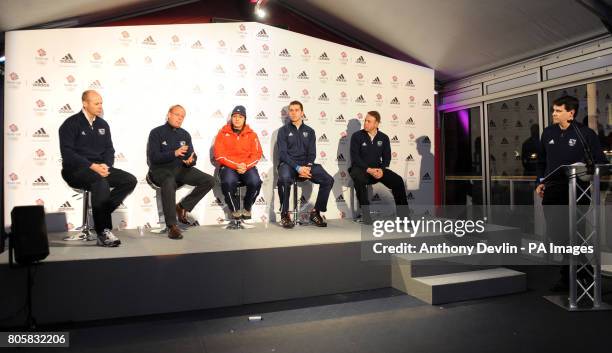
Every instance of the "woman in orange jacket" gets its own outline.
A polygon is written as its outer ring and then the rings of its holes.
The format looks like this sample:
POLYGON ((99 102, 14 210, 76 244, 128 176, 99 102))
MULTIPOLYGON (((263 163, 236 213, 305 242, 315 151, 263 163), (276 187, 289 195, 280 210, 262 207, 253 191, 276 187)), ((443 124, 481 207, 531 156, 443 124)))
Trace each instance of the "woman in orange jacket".
POLYGON ((225 201, 231 212, 232 218, 247 220, 251 219, 251 208, 260 191, 262 182, 259 176, 256 166, 262 155, 262 150, 257 135, 246 123, 246 108, 240 105, 233 109, 230 122, 223 126, 217 134, 214 145, 214 158, 220 166, 220 172, 221 186, 225 201), (244 199, 244 208, 240 210, 240 202, 237 189, 239 180, 245 185, 247 189, 244 199))

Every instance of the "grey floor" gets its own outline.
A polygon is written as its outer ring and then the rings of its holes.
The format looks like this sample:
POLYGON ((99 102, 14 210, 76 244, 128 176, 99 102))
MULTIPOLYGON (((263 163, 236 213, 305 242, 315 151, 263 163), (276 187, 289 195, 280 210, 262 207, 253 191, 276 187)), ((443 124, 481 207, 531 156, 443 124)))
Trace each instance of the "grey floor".
MULTIPOLYGON (((288 230, 274 224, 257 223, 254 229, 227 230, 218 225, 212 225, 193 227, 182 233, 185 237, 181 240, 171 240, 164 234, 155 234, 145 231, 141 237, 137 230, 125 230, 114 233, 122 240, 122 245, 116 248, 105 248, 97 246, 95 241, 86 242, 78 241, 65 241, 61 240, 69 233, 50 233, 48 236, 50 248, 50 254, 44 262, 143 256, 153 256, 227 251, 251 249, 274 248, 319 244, 329 244, 361 241, 361 225, 349 220, 329 220, 327 228, 320 228, 313 226, 304 226, 288 230)), ((8 251, 0 254, 0 264, 8 264, 8 251)))
MULTIPOLYGON (((540 267, 518 268, 528 273, 530 291, 519 294, 440 306, 431 306, 391 289, 387 289, 219 309, 106 321, 79 323, 45 327, 40 329, 71 331, 71 348, 66 350, 77 352, 205 352, 209 353, 226 352, 385 352, 609 352, 612 347, 609 338, 612 325, 612 312, 589 312, 569 313, 543 299, 549 285, 553 283, 557 274, 556 268, 540 267), (261 315, 264 319, 259 322, 248 322, 248 315, 261 315)), ((23 352, 53 352, 61 349, 20 349, 23 352)), ((612 281, 605 279, 603 291, 612 291, 612 281)), ((604 299, 611 303, 612 295, 605 294, 604 299)))

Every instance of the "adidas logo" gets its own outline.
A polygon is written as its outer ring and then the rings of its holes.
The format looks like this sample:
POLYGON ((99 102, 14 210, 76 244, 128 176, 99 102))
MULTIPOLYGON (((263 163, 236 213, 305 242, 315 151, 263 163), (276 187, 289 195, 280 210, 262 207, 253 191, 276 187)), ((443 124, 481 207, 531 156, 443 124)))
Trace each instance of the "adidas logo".
POLYGON ((531 104, 530 103, 527 109, 528 110, 535 110, 535 107, 531 104))
POLYGON ((326 135, 327 134, 323 134, 318 138, 318 142, 327 142, 329 141, 326 135))
POLYGON ((256 35, 256 37, 263 38, 267 38, 269 37, 266 31, 264 30, 266 29, 261 29, 256 35))
POLYGON ((49 137, 49 136, 45 130, 43 129, 45 128, 41 128, 34 132, 33 137, 49 137))
POLYGON ((409 154, 406 158, 405 161, 409 162, 413 162, 414 160, 413 156, 411 155, 413 154, 409 154))
POLYGON ((376 77, 372 82, 372 84, 379 85, 383 84, 382 83, 380 79, 378 78, 380 77, 376 77))
POLYGON ((392 143, 399 143, 399 139, 396 134, 390 141, 392 143))
POLYGON ((66 104, 59 109, 59 113, 63 114, 67 114, 72 113, 74 112, 70 105, 68 104, 66 104))
POLYGON ((405 124, 408 125, 415 125, 414 121, 412 117, 410 117, 406 120, 405 124))
POLYGON ((173 60, 169 62, 166 67, 168 69, 175 69, 177 68, 176 64, 173 60))
POLYGON ((72 207, 69 201, 64 202, 61 206, 60 204, 60 209, 71 209, 72 207))
POLYGON ((427 172, 423 175, 422 180, 431 180, 431 177, 429 173, 427 172))
POLYGON ((365 64, 366 62, 363 56, 359 56, 356 60, 355 62, 358 64, 365 64))
POLYGON ((214 70, 216 74, 217 73, 223 74, 225 73, 223 67, 221 65, 217 65, 214 70))
POLYGON ((248 96, 248 95, 245 89, 243 88, 242 88, 236 92, 236 96, 248 96))
POLYGON ((259 111, 261 112, 257 114, 255 118, 258 119, 264 120, 268 118, 267 117, 264 112, 265 111, 259 111))
POLYGON ((342 203, 345 202, 345 199, 342 194, 336 198, 336 202, 342 203))
POLYGON ((237 53, 248 54, 249 52, 249 51, 244 44, 240 46, 236 51, 237 53))
POLYGON ((102 87, 101 82, 98 80, 96 80, 92 82, 89 86, 89 88, 94 89, 101 89, 102 87))
POLYGON ((415 87, 415 86, 412 79, 410 79, 410 81, 409 79, 405 85, 407 87, 415 87))
POLYGON ((127 62, 124 57, 122 57, 116 61, 114 65, 117 66, 127 66, 127 62))
POLYGON ((412 192, 409 192, 407 196, 407 199, 410 200, 414 200, 414 196, 412 192))
POLYGON ((427 136, 426 136, 422 139, 421 143, 422 141, 422 144, 431 144, 431 141, 429 137, 427 136))
POLYGON ((291 57, 291 56, 288 50, 286 48, 282 50, 279 54, 279 56, 284 57, 291 57))
POLYGON ((324 92, 319 96, 318 100, 321 101, 329 101, 329 99, 325 92, 324 92))
POLYGON ((143 40, 142 44, 147 45, 156 45, 156 43, 152 36, 148 36, 143 40))
POLYGON ((200 40, 197 40, 196 42, 192 44, 191 48, 194 49, 203 49, 203 46, 200 40))
POLYGON ((33 184, 36 185, 48 185, 47 181, 46 180, 43 176, 40 176, 40 177, 35 180, 34 180, 33 184))
POLYGON ((328 53, 324 52, 319 56, 319 60, 325 61, 329 61, 330 59, 327 54, 328 53))
POLYGON ((423 106, 431 106, 431 104, 429 100, 430 99, 426 99, 423 103, 423 106))
POLYGON ((218 110, 212 114, 212 117, 213 119, 218 118, 223 118, 223 113, 219 110, 218 110))
POLYGON ((291 97, 288 94, 286 90, 284 90, 279 94, 278 98, 284 99, 288 99, 291 97))
POLYGON ((346 82, 346 80, 343 74, 341 74, 337 77, 336 81, 339 82, 346 82))
POLYGON ((268 74, 264 68, 261 68, 256 74, 256 76, 264 77, 268 77, 268 74))
POLYGON ((364 95, 358 95, 360 96, 356 98, 355 102, 358 103, 366 103, 366 101, 364 97, 362 96, 364 95))
POLYGON ((519 121, 517 121, 515 125, 515 127, 519 127, 519 128, 523 126, 521 122, 519 121))
POLYGON ((263 196, 261 196, 255 201, 255 205, 265 205, 267 204, 263 196))
POLYGON ((300 198, 300 205, 303 205, 307 203, 309 201, 302 195, 300 198))
POLYGON ((508 109, 508 105, 505 103, 503 103, 501 107, 502 110, 506 110, 508 109))
POLYGON ((338 155, 336 159, 336 161, 341 162, 345 162, 346 160, 342 153, 338 155))
POLYGON ((374 194, 371 201, 377 202, 375 201, 381 201, 381 199, 378 193, 377 193, 375 194, 374 194))
POLYGON ((496 123, 492 120, 489 122, 489 126, 492 127, 496 127, 496 123))
POLYGON ((390 104, 397 105, 401 104, 400 103, 397 97, 394 97, 390 102, 390 104))
POLYGON ((298 76, 297 78, 300 79, 304 79, 308 80, 309 78, 306 72, 304 71, 302 71, 298 76))
POLYGON ((504 137, 501 142, 501 144, 509 144, 508 140, 504 137))
POLYGON ((345 120, 344 116, 341 114, 334 120, 337 122, 344 122, 345 120))
POLYGON ((64 56, 64 57, 60 59, 60 63, 69 64, 75 64, 76 62, 70 53, 69 53, 64 56))
POLYGON ((51 86, 47 83, 47 82, 44 77, 41 76, 40 78, 36 80, 33 84, 33 87, 42 87, 47 88, 51 86))

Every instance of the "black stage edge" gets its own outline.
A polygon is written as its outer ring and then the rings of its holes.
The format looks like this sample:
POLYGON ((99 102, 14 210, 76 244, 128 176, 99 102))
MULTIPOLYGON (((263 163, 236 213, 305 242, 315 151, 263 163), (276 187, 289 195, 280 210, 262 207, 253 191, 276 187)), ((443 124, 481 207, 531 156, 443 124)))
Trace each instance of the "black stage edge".
MULTIPOLYGON (((316 296, 389 287, 391 279, 389 262, 362 261, 360 225, 348 220, 331 220, 327 228, 307 226, 286 230, 274 224, 258 224, 254 229, 226 230, 218 226, 205 226, 193 228, 184 233, 185 239, 176 241, 161 235, 146 233, 142 237, 136 230, 125 230, 117 233, 123 243, 119 248, 98 248, 94 242, 66 242, 61 240, 66 233, 54 233, 49 235, 51 254, 35 271, 33 299, 33 310, 39 324, 43 324, 105 319, 187 311, 316 296)), ((0 294, 0 317, 6 317, 23 307, 26 296, 26 269, 9 269, 6 252, 0 256, 0 276, 2 283, 0 294)), ((22 324, 22 315, 19 315, 1 326, 22 324)))

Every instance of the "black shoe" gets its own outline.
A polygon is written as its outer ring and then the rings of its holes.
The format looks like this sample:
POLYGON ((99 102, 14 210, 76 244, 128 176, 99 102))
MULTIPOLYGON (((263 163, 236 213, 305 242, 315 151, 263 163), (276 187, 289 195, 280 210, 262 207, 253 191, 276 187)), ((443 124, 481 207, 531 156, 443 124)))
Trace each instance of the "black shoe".
POLYGON ((560 293, 568 292, 569 290, 569 280, 567 279, 560 279, 549 289, 551 292, 560 293))
POLYGON ((294 227, 294 224, 291 219, 288 212, 286 213, 282 213, 281 216, 281 224, 283 228, 285 228, 289 229, 294 227))
POLYGON ((324 217, 319 214, 321 213, 317 210, 310 212, 310 220, 315 226, 320 227, 327 227, 327 222, 326 224, 324 217))

